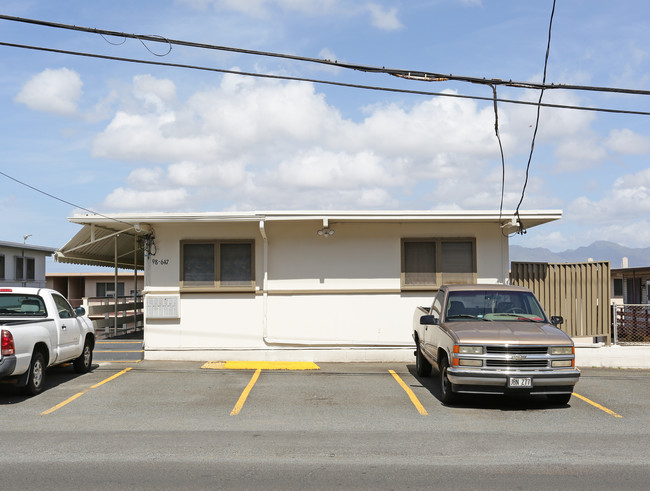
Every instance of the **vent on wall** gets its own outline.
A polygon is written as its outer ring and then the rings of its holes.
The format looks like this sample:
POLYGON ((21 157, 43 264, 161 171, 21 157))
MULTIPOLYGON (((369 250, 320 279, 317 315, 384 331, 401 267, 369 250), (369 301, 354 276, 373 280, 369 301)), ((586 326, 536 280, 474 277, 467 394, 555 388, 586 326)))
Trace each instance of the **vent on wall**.
POLYGON ((148 294, 145 298, 145 315, 147 319, 175 319, 180 318, 180 295, 156 295, 148 294))

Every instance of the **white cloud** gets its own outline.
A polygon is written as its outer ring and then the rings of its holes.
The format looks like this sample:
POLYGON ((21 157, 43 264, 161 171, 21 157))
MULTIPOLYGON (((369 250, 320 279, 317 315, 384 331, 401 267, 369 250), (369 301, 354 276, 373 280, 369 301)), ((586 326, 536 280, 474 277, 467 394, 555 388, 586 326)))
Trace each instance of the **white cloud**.
POLYGON ((611 189, 601 200, 594 201, 583 196, 573 201, 568 208, 567 217, 584 223, 601 224, 614 224, 624 217, 626 222, 632 220, 644 218, 650 214, 650 167, 634 174, 624 175, 615 180, 611 189))
POLYGON ((604 144, 612 151, 625 155, 641 155, 650 153, 650 138, 647 137, 634 132, 628 129, 616 129, 611 131, 609 136, 604 144))
POLYGON ((82 93, 82 80, 76 72, 65 68, 59 69, 47 69, 31 78, 22 88, 19 94, 15 97, 15 101, 27 105, 30 109, 67 116, 75 115, 78 103, 82 93))
POLYGON ((139 189, 125 188, 120 187, 114 190, 104 201, 104 205, 112 210, 121 211, 175 211, 188 209, 187 204, 188 194, 184 188, 174 189, 164 189, 153 191, 147 191, 139 189))
POLYGON ((371 15, 371 21, 373 26, 383 30, 397 30, 404 27, 397 15, 398 9, 396 8, 384 8, 380 5, 375 3, 368 3, 367 8, 371 15))
MULTIPOLYGON (((439 189, 436 199, 427 201, 433 206, 472 204, 472 208, 495 208, 499 206, 500 165, 487 184, 482 175, 499 155, 493 131, 493 114, 490 107, 482 108, 474 101, 441 98, 420 100, 411 106, 385 104, 367 108, 365 118, 358 122, 346 119, 311 84, 256 80, 227 74, 219 86, 197 92, 183 102, 177 100, 172 82, 151 77, 135 77, 132 89, 135 105, 119 111, 93 142, 94 156, 157 165, 135 169, 127 179, 128 189, 117 190, 104 202, 108 208, 119 205, 133 208, 143 203, 136 191, 148 193, 182 188, 184 206, 202 207, 233 206, 318 208, 373 207, 384 208, 398 206, 402 195, 409 199, 418 199, 411 188, 422 182, 428 182, 430 190, 439 189)), ((172 198, 161 201, 161 208, 177 201, 172 198)))
POLYGON ((275 12, 286 13, 295 13, 311 17, 322 16, 326 15, 331 16, 347 17, 369 14, 371 25, 381 30, 397 30, 404 27, 398 17, 398 9, 394 7, 385 7, 376 2, 369 2, 362 6, 358 6, 339 0, 207 0, 178 0, 198 10, 204 10, 209 6, 218 11, 231 11, 257 18, 268 18, 275 12))

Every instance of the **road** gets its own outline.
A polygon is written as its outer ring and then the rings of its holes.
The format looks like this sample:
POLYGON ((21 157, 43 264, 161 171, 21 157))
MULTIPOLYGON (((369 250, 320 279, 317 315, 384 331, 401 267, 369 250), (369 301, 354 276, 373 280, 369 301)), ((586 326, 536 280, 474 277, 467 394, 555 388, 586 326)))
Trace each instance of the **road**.
POLYGON ((67 488, 108 489, 434 489, 647 489, 650 478, 650 370, 584 370, 575 395, 567 406, 550 406, 542 399, 469 397, 454 407, 441 405, 435 379, 418 379, 411 364, 322 364, 318 370, 297 370, 201 368, 201 363, 144 361, 131 363, 102 363, 91 372, 80 376, 63 366, 50 371, 46 392, 28 399, 8 387, 0 387, 0 428, 4 449, 0 455, 3 489, 67 488))

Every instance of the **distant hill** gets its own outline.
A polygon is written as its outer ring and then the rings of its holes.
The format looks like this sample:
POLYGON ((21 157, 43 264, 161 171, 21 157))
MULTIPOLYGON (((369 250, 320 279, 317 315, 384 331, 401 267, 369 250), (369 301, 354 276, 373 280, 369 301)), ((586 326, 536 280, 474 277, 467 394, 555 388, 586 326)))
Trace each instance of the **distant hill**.
POLYGON ((628 257, 628 267, 650 267, 650 248, 631 248, 607 241, 597 241, 588 246, 561 252, 553 252, 545 248, 528 248, 516 245, 509 246, 510 261, 523 262, 554 262, 559 263, 570 262, 586 262, 591 258, 595 261, 610 261, 611 269, 617 269, 621 267, 623 257, 628 257))

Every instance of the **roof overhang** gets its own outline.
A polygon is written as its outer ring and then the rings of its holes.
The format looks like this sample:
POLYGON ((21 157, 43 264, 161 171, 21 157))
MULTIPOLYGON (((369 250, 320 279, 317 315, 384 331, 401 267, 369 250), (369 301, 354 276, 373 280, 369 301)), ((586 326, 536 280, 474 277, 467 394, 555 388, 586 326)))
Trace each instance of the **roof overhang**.
POLYGON ((144 254, 141 245, 143 236, 149 232, 148 228, 142 228, 137 224, 131 224, 120 221, 113 221, 106 219, 106 222, 90 223, 75 220, 79 217, 73 217, 68 220, 85 225, 82 229, 66 244, 54 253, 55 261, 62 263, 90 265, 95 266, 117 267, 124 269, 144 270, 144 254))
POLYGON ((100 215, 75 215, 68 220, 84 227, 64 246, 54 254, 57 262, 101 266, 116 266, 129 269, 144 269, 143 239, 152 232, 156 224, 183 223, 254 222, 273 222, 321 221, 325 223, 344 222, 363 222, 458 223, 492 223, 501 228, 504 234, 511 234, 522 227, 526 229, 560 219, 562 215, 561 210, 520 211, 516 216, 514 211, 468 211, 464 210, 388 211, 271 211, 231 212, 121 214, 109 217, 100 215))

